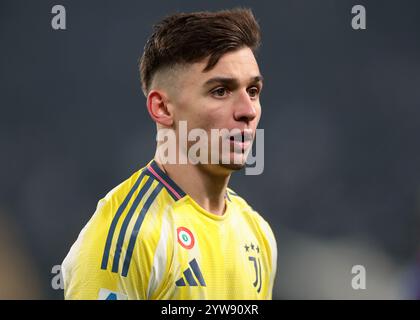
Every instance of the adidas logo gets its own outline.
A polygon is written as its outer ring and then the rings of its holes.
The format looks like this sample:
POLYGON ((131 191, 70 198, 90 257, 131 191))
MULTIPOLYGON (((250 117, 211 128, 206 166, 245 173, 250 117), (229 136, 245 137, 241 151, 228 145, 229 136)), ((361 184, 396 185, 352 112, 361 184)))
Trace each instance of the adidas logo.
POLYGON ((190 267, 186 269, 183 273, 184 276, 179 279, 175 282, 176 286, 206 286, 204 279, 198 264, 195 258, 193 260, 188 263, 190 267))

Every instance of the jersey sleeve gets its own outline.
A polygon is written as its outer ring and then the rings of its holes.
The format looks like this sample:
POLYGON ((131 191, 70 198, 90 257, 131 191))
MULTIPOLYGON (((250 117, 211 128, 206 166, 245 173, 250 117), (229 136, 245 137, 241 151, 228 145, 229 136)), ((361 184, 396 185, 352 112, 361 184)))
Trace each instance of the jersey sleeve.
POLYGON ((266 299, 272 299, 272 293, 274 285, 277 269, 277 245, 275 237, 273 232, 268 222, 261 218, 261 223, 260 221, 261 228, 264 234, 266 239, 269 257, 269 263, 271 267, 270 274, 268 281, 268 286, 266 299))

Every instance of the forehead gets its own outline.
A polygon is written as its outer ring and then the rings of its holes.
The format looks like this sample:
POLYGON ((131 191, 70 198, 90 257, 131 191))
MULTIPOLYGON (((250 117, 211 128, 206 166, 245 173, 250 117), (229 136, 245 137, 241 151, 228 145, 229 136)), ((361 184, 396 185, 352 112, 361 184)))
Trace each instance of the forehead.
POLYGON ((205 72, 203 71, 207 65, 208 59, 190 65, 190 67, 185 69, 185 76, 184 78, 187 85, 203 85, 209 78, 217 77, 236 78, 239 82, 244 81, 249 81, 249 79, 260 75, 258 64, 252 51, 250 48, 242 48, 238 50, 224 54, 217 63, 211 70, 205 72))

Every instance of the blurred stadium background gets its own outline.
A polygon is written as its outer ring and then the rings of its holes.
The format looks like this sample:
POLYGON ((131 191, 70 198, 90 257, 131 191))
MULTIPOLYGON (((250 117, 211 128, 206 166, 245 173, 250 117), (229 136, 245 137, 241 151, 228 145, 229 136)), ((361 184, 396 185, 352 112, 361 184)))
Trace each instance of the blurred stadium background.
POLYGON ((63 292, 52 288, 53 266, 60 264, 80 231, 95 209, 97 201, 113 187, 150 160, 154 152, 155 127, 148 117, 140 87, 136 63, 154 23, 167 14, 177 11, 213 10, 241 6, 252 8, 262 27, 263 41, 259 56, 260 67, 265 78, 262 100, 263 112, 260 128, 265 129, 265 171, 259 176, 234 175, 231 186, 271 223, 277 238, 279 252, 277 280, 273 296, 277 299, 420 299, 420 41, 420 3, 413 1, 301 1, 154 1, 0 1, 0 178, 0 299, 62 299, 63 292), (64 5, 67 11, 67 31, 54 31, 51 27, 51 7, 57 4, 64 5), (351 28, 351 7, 356 4, 363 4, 367 11, 367 30, 356 31, 351 28), (364 265, 367 273, 366 290, 352 290, 352 265, 364 265))

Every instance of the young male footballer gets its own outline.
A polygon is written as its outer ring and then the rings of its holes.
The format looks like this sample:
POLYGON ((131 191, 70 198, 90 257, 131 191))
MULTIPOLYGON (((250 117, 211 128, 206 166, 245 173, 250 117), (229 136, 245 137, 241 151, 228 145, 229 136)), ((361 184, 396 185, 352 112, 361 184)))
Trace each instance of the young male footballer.
POLYGON ((148 164, 112 190, 99 202, 96 211, 82 231, 62 264, 65 299, 271 299, 276 270, 277 250, 275 238, 268 223, 228 186, 230 175, 245 166, 246 157, 253 141, 261 114, 260 97, 262 78, 254 55, 260 43, 260 29, 251 11, 247 9, 233 9, 216 12, 179 13, 169 16, 156 25, 153 33, 146 45, 140 61, 142 88, 147 98, 147 109, 159 132, 172 132, 177 139, 164 153, 160 151, 166 142, 158 139, 156 155, 148 164), (181 124, 187 125, 188 134, 194 131, 208 136, 209 140, 227 144, 228 148, 215 148, 201 149, 200 161, 191 161, 192 140, 181 144, 182 136, 181 124), (166 161, 167 152, 175 151, 175 161, 166 161), (212 135, 214 129, 237 133, 212 135))

